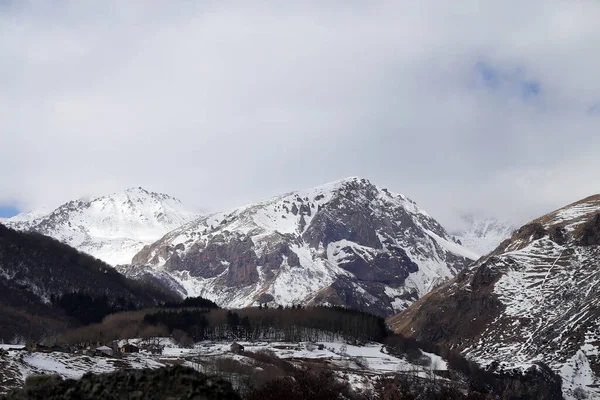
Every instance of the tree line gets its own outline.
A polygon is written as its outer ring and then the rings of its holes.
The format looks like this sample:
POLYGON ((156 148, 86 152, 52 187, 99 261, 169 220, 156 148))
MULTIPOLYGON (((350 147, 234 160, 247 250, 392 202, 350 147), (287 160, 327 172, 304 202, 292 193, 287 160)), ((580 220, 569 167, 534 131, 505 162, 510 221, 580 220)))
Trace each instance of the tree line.
POLYGON ((165 325, 170 332, 177 330, 183 331, 195 341, 208 340, 261 340, 284 341, 326 341, 343 340, 355 343, 383 340, 388 334, 384 318, 363 312, 337 307, 320 306, 303 308, 251 308, 235 310, 209 309, 187 310, 163 310, 144 316, 144 322, 153 325, 165 325))

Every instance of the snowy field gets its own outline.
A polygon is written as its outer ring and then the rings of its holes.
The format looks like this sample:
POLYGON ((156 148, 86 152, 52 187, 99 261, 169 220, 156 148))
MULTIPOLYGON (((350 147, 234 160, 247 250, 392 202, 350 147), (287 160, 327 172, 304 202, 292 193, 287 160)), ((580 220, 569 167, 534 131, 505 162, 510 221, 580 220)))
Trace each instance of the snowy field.
MULTIPOLYGON (((118 359, 56 352, 52 353, 30 353, 20 349, 24 346, 0 345, 0 349, 7 350, 8 354, 0 357, 0 393, 22 385, 27 377, 42 374, 57 374, 65 378, 78 379, 87 372, 104 373, 126 368, 157 368, 168 365, 182 364, 207 373, 205 365, 218 358, 232 358, 250 365, 255 364, 254 360, 241 354, 235 354, 230 351, 231 342, 199 342, 192 348, 179 348, 168 338, 162 338, 159 343, 164 347, 162 354, 152 354, 143 351, 136 354, 128 354, 118 359)), ((306 362, 319 362, 347 378, 355 388, 369 388, 374 377, 397 373, 415 373, 423 377, 431 376, 432 369, 446 370, 447 366, 444 360, 433 354, 423 353, 418 367, 404 359, 387 354, 382 344, 372 343, 361 346, 355 346, 338 342, 319 342, 323 349, 312 343, 260 342, 237 342, 245 347, 245 352, 271 351, 277 356, 300 366, 306 362)), ((141 340, 129 340, 135 345, 141 340)))

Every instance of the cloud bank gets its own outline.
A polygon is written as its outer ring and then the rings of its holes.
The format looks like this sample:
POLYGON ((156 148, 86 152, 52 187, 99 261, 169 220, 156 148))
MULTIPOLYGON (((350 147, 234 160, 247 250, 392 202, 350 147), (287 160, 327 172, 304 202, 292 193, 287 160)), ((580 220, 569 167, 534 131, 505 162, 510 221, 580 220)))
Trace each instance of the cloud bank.
POLYGON ((308 187, 354 174, 387 188, 407 195, 452 228, 461 212, 476 212, 520 222, 599 191, 597 175, 600 165, 600 51, 600 2, 543 1, 442 2, 376 1, 235 2, 129 1, 0 2, 0 204, 16 206, 23 210, 85 196, 99 195, 139 185, 176 196, 203 209, 225 209, 302 187, 308 187))

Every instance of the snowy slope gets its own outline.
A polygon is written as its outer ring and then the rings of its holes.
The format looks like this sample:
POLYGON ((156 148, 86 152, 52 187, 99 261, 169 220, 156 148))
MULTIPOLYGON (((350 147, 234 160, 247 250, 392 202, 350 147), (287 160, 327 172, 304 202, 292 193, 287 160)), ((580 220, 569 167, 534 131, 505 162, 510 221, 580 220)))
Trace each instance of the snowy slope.
POLYGON ((481 256, 485 255, 489 253, 499 246, 501 242, 509 238, 517 227, 513 226, 511 223, 493 218, 485 217, 478 217, 471 215, 463 215, 461 218, 464 224, 464 228, 453 232, 454 237, 466 248, 481 256))
POLYGON ((168 232, 194 219, 197 215, 185 208, 179 200, 164 194, 149 192, 140 187, 129 189, 123 192, 97 198, 90 201, 80 200, 69 202, 44 215, 35 212, 18 215, 2 222, 6 225, 19 230, 33 230, 57 239, 113 265, 131 262, 132 257, 145 245, 153 242, 168 232))
POLYGON ((456 243, 438 223, 412 201, 403 195, 393 194, 361 178, 353 177, 313 188, 289 193, 261 202, 199 218, 171 232, 136 255, 133 266, 123 266, 119 269, 131 278, 149 274, 174 280, 184 289, 183 295, 201 295, 228 307, 238 307, 261 303, 289 304, 300 303, 339 304, 387 315, 404 308, 444 280, 452 277, 478 256, 456 243))
MULTIPOLYGON (((162 354, 154 354, 144 351, 133 354, 127 354, 118 359, 57 352, 49 353, 31 353, 18 349, 24 346, 4 345, 0 344, 0 350, 6 350, 7 354, 0 357, 0 371, 5 372, 4 380, 0 380, 0 395, 8 391, 22 386, 27 377, 45 374, 57 374, 66 379, 79 379, 86 373, 104 373, 122 369, 160 368, 178 362, 202 372, 214 374, 214 360, 224 358, 232 358, 250 365, 256 365, 256 360, 244 355, 233 354, 230 350, 231 342, 199 342, 192 348, 183 348, 176 346, 170 338, 158 338, 164 348, 162 354)), ((278 357, 292 362, 299 367, 312 361, 319 362, 352 377, 352 385, 356 388, 371 388, 375 378, 400 371, 412 371, 422 378, 433 378, 431 365, 435 365, 437 371, 448 371, 447 362, 437 355, 421 352, 421 359, 412 363, 403 358, 388 354, 381 343, 369 343, 359 346, 338 342, 321 342, 325 347, 319 351, 313 343, 303 342, 240 342, 247 352, 269 351, 278 357), (360 366, 354 361, 360 358, 360 366)), ((131 339, 129 343, 140 345, 141 339, 131 339)))
POLYGON ((596 195, 560 209, 533 221, 517 230, 512 237, 489 255, 481 259, 456 279, 442 286, 404 312, 388 321, 397 331, 427 340, 435 340, 459 348, 467 355, 482 363, 500 362, 503 368, 525 368, 537 361, 546 363, 563 377, 564 396, 575 399, 576 392, 585 393, 591 398, 600 398, 600 377, 597 372, 600 367, 598 348, 600 342, 600 195, 596 195))

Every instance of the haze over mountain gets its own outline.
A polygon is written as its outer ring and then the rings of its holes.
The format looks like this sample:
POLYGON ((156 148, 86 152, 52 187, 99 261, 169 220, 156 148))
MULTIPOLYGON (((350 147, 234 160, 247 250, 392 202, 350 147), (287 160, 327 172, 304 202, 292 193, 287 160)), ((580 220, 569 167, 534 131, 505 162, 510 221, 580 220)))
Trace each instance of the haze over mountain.
POLYGON ((472 214, 464 214, 460 217, 464 225, 461 229, 452 231, 455 238, 466 248, 472 251, 476 254, 480 256, 486 255, 495 249, 501 242, 510 237, 516 228, 513 224, 506 221, 502 221, 495 218, 487 217, 479 217, 472 214))
POLYGON ((29 213, 21 214, 3 221, 5 225, 18 230, 34 231, 53 237, 82 251, 113 265, 131 262, 132 257, 145 245, 154 242, 168 232, 199 216, 188 209, 176 198, 163 194, 150 192, 140 187, 136 187, 117 193, 89 200, 74 200, 64 204, 52 211, 35 210, 29 213))
POLYGON ((398 332, 421 339, 452 346, 481 363, 500 362, 494 368, 525 367, 542 360, 563 376, 564 394, 569 398, 576 398, 576 390, 594 398, 599 397, 600 363, 598 348, 600 341, 600 204, 600 195, 595 195, 569 205, 539 218, 523 226, 493 252, 459 275, 422 298, 405 311, 388 320, 398 332))

